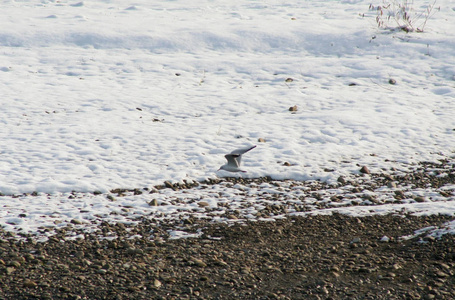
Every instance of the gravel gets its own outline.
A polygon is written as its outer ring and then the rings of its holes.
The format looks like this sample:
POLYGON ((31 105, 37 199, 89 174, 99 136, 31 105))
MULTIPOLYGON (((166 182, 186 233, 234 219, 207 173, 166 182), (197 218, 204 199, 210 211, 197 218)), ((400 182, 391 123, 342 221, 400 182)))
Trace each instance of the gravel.
POLYGON ((45 243, 38 243, 31 239, 24 241, 7 238, 8 233, 3 232, 4 239, 0 243, 1 299, 215 299, 440 299, 451 299, 455 297, 455 260, 454 235, 445 235, 439 240, 423 236, 416 236, 410 239, 401 239, 423 227, 438 226, 454 217, 446 216, 374 216, 360 218, 337 214, 328 216, 291 217, 273 222, 254 222, 234 225, 197 223, 192 229, 205 228, 201 237, 173 240, 127 239, 123 238, 130 229, 139 234, 153 230, 164 230, 145 220, 133 228, 104 224, 103 228, 117 231, 119 238, 112 240, 101 239, 95 234, 86 234, 84 239, 63 242, 63 237, 58 234, 45 243))
MULTIPOLYGON (((18 234, 0 230, 0 299, 451 299, 455 298, 455 236, 447 234, 438 239, 416 230, 433 226, 437 227, 455 218, 448 215, 416 216, 404 213, 356 217, 339 214, 291 216, 273 221, 213 222, 206 218, 191 218, 182 220, 158 220, 145 217, 135 224, 101 222, 95 232, 73 227, 59 229, 47 242, 39 242, 31 235, 18 234), (172 239, 168 232, 177 229, 198 238, 172 239), (68 230, 74 230, 75 240, 67 240, 68 230)), ((415 188, 431 186, 435 188, 454 183, 455 178, 446 161, 439 164, 421 164, 425 170, 392 178, 379 174, 370 174, 371 189, 394 182, 415 188), (448 170, 446 176, 435 170, 448 170)), ((166 182, 162 188, 186 188, 190 193, 193 186, 179 187, 166 182)), ((276 208, 266 207, 262 213, 266 215, 276 208)), ((220 180, 215 180, 207 184, 220 184, 220 180)), ((354 184, 348 180, 339 184, 354 184)), ((417 203, 426 199, 414 199, 417 203)), ((321 183, 320 189, 327 188, 321 183)), ((398 192, 396 200, 402 196, 398 192)))

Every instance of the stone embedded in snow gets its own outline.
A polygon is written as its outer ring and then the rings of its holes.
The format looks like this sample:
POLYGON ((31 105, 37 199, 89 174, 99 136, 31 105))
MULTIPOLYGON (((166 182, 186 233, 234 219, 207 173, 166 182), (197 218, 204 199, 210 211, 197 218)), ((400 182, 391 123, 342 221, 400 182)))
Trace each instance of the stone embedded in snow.
POLYGON ((400 200, 405 198, 405 195, 403 191, 399 190, 398 190, 394 192, 395 196, 395 199, 400 200))
POLYGON ((342 184, 346 184, 346 181, 344 177, 343 176, 339 176, 341 177, 338 177, 337 181, 342 184))
POLYGON ((296 112, 298 109, 297 105, 295 105, 291 107, 290 106, 289 111, 294 112, 296 112))
POLYGON ((418 196, 414 198, 415 201, 421 203, 421 202, 425 202, 425 198, 420 196, 418 196))
POLYGON ((360 170, 361 173, 366 174, 370 174, 370 173, 369 169, 365 166, 363 166, 360 170))

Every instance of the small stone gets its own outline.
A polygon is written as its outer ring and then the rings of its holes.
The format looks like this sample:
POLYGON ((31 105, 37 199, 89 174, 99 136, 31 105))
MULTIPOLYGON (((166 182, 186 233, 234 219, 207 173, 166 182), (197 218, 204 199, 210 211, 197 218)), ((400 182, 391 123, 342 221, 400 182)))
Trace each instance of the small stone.
POLYGON ((361 173, 366 174, 370 174, 370 173, 369 169, 365 166, 362 166, 362 168, 360 170, 361 173))
POLYGON ((155 288, 160 288, 162 285, 162 283, 157 279, 155 279, 153 285, 155 288))
POLYGON ((331 275, 337 278, 341 276, 340 275, 339 272, 331 271, 331 273, 330 271, 331 275))
POLYGON ((143 250, 139 248, 129 247, 126 250, 126 254, 133 255, 131 256, 137 255, 141 255, 143 254, 143 250))
POLYGON ((283 166, 290 166, 292 165, 288 162, 285 162, 284 161, 283 166))
POLYGON ((21 263, 18 261, 12 261, 7 265, 17 268, 21 266, 21 263))
POLYGON ((27 278, 24 282, 24 287, 29 288, 33 288, 37 286, 37 283, 28 279, 27 278))
POLYGON ((291 107, 290 106, 289 111, 294 112, 298 111, 298 109, 297 105, 295 105, 291 107))
POLYGON ((388 174, 383 174, 383 177, 386 179, 393 181, 394 179, 394 177, 392 175, 388 174))
POLYGON ((191 260, 193 264, 199 267, 205 267, 208 265, 201 260, 196 258, 192 258, 192 260, 191 260))
POLYGON ((392 182, 388 182, 387 186, 389 187, 387 188, 396 188, 397 186, 395 182, 391 181, 392 182))
POLYGON ((339 176, 337 180, 338 182, 342 184, 346 184, 346 181, 343 176, 339 176))
POLYGON ((391 80, 390 78, 388 82, 390 83, 388 84, 395 85, 396 84, 396 80, 391 78, 391 80))
POLYGON ((451 194, 443 191, 441 191, 439 192, 441 196, 446 197, 446 198, 451 196, 451 194))
POLYGON ((132 292, 136 293, 140 291, 140 288, 136 286, 130 286, 126 289, 130 292, 132 292))
POLYGON ((69 222, 76 225, 80 225, 84 223, 80 220, 78 219, 73 219, 69 222))
POLYGON ((355 238, 350 242, 351 244, 360 243, 361 239, 358 237, 355 238))
POLYGON ((404 192, 400 190, 398 190, 394 192, 396 197, 396 198, 403 199, 405 196, 404 192))
POLYGON ((158 206, 158 202, 157 199, 154 199, 148 203, 150 207, 151 206, 158 206))
POLYGON ((209 203, 205 201, 202 201, 198 202, 198 205, 201 207, 208 207, 209 205, 209 203))
POLYGON ((165 181, 164 184, 167 188, 173 188, 173 186, 171 182, 169 181, 165 181))
POLYGON ((441 271, 437 271, 435 274, 438 278, 442 278, 449 277, 449 275, 441 271))
POLYGON ((288 78, 284 81, 287 82, 292 82, 295 80, 291 78, 288 78))
POLYGON ((425 198, 420 196, 418 196, 414 198, 415 201, 421 203, 421 202, 425 202, 425 198))
POLYGON ((215 261, 215 265, 216 264, 220 266, 224 267, 228 266, 228 264, 222 260, 218 259, 216 259, 215 261))
POLYGON ((389 242, 390 240, 390 238, 386 236, 384 236, 379 240, 382 242, 389 242))
POLYGON ((11 275, 16 269, 17 268, 11 267, 7 267, 6 270, 7 275, 11 275))
POLYGON ((263 138, 259 138, 258 141, 259 142, 264 143, 267 141, 263 138))
POLYGON ((442 263, 438 263, 439 266, 445 269, 450 270, 451 268, 448 264, 442 263))

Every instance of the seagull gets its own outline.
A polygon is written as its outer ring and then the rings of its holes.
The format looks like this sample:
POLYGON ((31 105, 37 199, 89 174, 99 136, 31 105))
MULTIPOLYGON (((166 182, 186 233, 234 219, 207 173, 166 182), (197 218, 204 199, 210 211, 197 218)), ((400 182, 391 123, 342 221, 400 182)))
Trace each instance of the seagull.
POLYGON ((227 158, 227 162, 225 165, 221 166, 219 170, 217 171, 223 170, 231 172, 247 172, 245 171, 240 169, 241 160, 242 154, 243 154, 251 150, 256 147, 256 145, 248 148, 244 148, 235 150, 229 154, 225 155, 226 160, 227 158))

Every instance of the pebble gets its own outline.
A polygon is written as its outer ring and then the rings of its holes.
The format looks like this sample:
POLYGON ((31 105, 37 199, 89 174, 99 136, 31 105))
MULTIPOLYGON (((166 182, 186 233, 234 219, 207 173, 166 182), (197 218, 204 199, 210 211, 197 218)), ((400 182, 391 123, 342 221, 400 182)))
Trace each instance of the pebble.
POLYGON ((209 203, 205 201, 200 201, 199 203, 198 201, 198 206, 201 207, 208 207, 209 205, 209 203))
POLYGON ((76 225, 80 225, 84 223, 80 220, 78 219, 73 219, 69 222, 76 225))
POLYGON ((390 238, 386 236, 384 236, 379 240, 382 242, 389 242, 390 240, 390 238))
POLYGON ((201 260, 202 259, 193 258, 191 260, 193 264, 199 267, 205 267, 208 265, 201 260))
POLYGON ((413 199, 417 202, 425 202, 425 198, 420 196, 418 196, 413 199))
POLYGON ((37 283, 31 280, 27 279, 24 282, 24 287, 29 288, 33 288, 37 286, 37 283))
POLYGON ((18 261, 12 261, 7 265, 17 268, 21 266, 21 263, 18 261))
POLYGON ((344 185, 345 183, 346 185, 346 181, 344 177, 343 176, 339 176, 337 180, 337 182, 338 182, 344 185))
POLYGON ((298 109, 297 105, 295 105, 291 107, 290 106, 289 111, 294 112, 298 111, 298 109))
POLYGON ((155 288, 160 288, 162 285, 162 283, 157 279, 155 279, 153 285, 155 288))
POLYGON ((441 271, 436 271, 435 275, 440 278, 442 278, 449 277, 450 275, 441 271))
POLYGON ((362 166, 360 170, 361 173, 366 174, 370 174, 370 172, 368 168, 369 167, 363 166, 362 166))
POLYGON ((350 243, 352 244, 359 243, 361 242, 361 238, 357 237, 353 239, 352 239, 350 243))
POLYGON ((395 198, 400 199, 404 199, 405 197, 405 195, 403 191, 399 190, 395 191, 394 190, 395 198))

